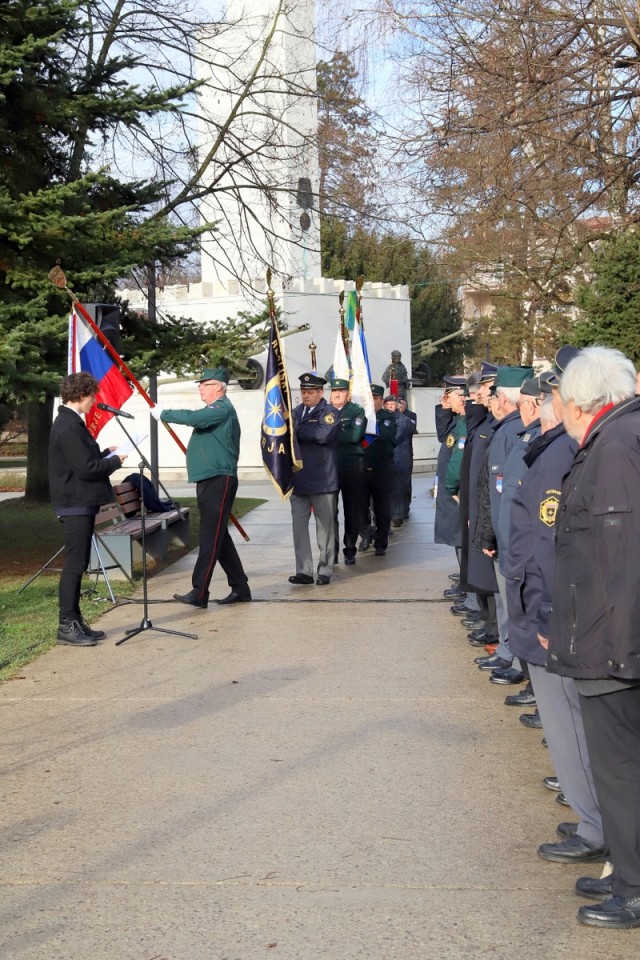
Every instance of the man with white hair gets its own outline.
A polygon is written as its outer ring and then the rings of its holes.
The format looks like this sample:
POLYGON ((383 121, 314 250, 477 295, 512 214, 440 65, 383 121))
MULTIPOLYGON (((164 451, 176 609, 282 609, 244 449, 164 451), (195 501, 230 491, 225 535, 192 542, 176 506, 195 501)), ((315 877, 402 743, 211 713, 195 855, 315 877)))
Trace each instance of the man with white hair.
POLYGON ((189 482, 195 483, 200 519, 198 556, 192 574, 192 590, 185 594, 175 594, 174 598, 182 603, 206 610, 209 599, 209 588, 215 567, 218 562, 227 576, 230 593, 217 602, 226 605, 251 601, 251 595, 247 576, 228 529, 228 524, 238 485, 237 472, 240 444, 240 426, 236 412, 226 393, 230 373, 225 367, 205 368, 196 382, 204 406, 196 410, 186 409, 164 409, 157 405, 150 411, 154 418, 163 422, 187 425, 194 428, 188 444, 186 461, 189 482))
POLYGON ((577 912, 580 923, 617 929, 640 926, 640 410, 640 399, 634 396, 636 372, 631 361, 618 351, 598 346, 585 349, 566 366, 560 385, 565 430, 581 445, 562 489, 556 524, 556 561, 552 611, 549 627, 547 671, 574 679, 579 695, 586 739, 607 844, 615 869, 611 897, 598 904, 584 906, 577 912))

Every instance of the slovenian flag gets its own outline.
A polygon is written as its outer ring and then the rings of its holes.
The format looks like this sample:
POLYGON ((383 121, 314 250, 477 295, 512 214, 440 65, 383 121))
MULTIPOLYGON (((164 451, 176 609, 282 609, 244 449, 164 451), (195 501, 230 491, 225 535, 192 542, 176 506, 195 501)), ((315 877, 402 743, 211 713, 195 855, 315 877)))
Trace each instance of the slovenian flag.
MULTIPOLYGON (((95 337, 89 326, 83 318, 72 312, 69 325, 68 373, 88 372, 98 381, 99 387, 95 403, 102 402, 119 409, 133 393, 133 387, 124 377, 111 357, 95 337)), ((95 404, 86 416, 86 425, 94 439, 114 415, 107 411, 101 410, 95 404)))

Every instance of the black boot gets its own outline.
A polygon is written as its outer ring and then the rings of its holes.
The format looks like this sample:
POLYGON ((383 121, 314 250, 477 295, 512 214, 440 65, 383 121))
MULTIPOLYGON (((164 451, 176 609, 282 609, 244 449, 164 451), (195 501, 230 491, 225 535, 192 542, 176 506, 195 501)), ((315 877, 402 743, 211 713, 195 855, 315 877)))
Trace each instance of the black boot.
POLYGON ((89 635, 84 631, 81 623, 76 620, 62 620, 59 625, 57 635, 57 643, 66 645, 79 646, 91 646, 96 644, 96 638, 89 635))

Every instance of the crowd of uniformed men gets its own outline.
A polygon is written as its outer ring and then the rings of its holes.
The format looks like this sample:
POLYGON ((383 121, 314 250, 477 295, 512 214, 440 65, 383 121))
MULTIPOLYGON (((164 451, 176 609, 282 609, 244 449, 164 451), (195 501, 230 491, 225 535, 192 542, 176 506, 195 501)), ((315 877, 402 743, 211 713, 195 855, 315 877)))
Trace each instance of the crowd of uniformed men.
POLYGON ((521 687, 504 700, 507 706, 536 708, 519 716, 524 725, 541 731, 555 772, 543 782, 578 819, 557 824, 558 840, 540 845, 539 856, 558 863, 605 863, 601 876, 577 879, 575 892, 596 902, 580 907, 577 920, 588 925, 616 928, 640 927, 640 402, 634 365, 620 352, 595 345, 580 351, 567 345, 558 350, 552 368, 535 376, 532 367, 483 365, 468 377, 447 376, 442 400, 436 409, 436 428, 441 445, 437 468, 435 541, 454 546, 460 564, 445 595, 453 601, 451 611, 467 629, 470 645, 486 649, 474 662, 494 683, 521 687))

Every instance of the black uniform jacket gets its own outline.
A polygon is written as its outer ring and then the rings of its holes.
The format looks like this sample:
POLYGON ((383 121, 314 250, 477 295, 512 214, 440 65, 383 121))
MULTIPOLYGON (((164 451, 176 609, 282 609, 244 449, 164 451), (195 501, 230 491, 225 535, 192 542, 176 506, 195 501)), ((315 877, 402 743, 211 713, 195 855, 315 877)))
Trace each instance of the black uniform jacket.
POLYGON ((462 459, 460 475, 459 503, 461 536, 461 586, 470 588, 468 581, 469 526, 471 460, 474 442, 478 429, 487 420, 487 409, 482 405, 467 401, 465 405, 465 415, 467 430, 467 436, 462 459))
POLYGON ((121 467, 120 457, 103 457, 108 451, 102 451, 89 432, 82 417, 69 407, 60 406, 50 434, 48 463, 50 498, 54 508, 83 507, 97 507, 113 500, 113 492, 108 477, 121 467))
POLYGON ((537 639, 537 634, 547 637, 555 567, 555 522, 563 479, 570 469, 578 444, 566 434, 564 426, 560 424, 534 440, 525 454, 524 461, 528 471, 512 501, 510 536, 504 559, 509 617, 509 645, 513 654, 535 665, 544 666, 548 654, 537 639))
POLYGON ((335 492, 339 487, 337 465, 337 449, 340 426, 340 411, 329 404, 323 398, 303 420, 304 405, 300 404, 293 410, 293 423, 303 465, 303 469, 293 474, 293 494, 298 495, 306 495, 335 492))
POLYGON ((396 414, 383 408, 376 412, 377 434, 376 438, 371 441, 364 450, 364 462, 365 468, 375 470, 382 467, 391 467, 393 463, 394 451, 396 443, 397 420, 396 414))
POLYGON ((484 485, 486 496, 486 508, 489 512, 488 489, 488 476, 487 453, 497 421, 489 413, 487 418, 480 424, 474 436, 469 468, 469 547, 467 577, 468 584, 477 590, 494 594, 498 589, 494 565, 491 558, 482 553, 482 549, 474 545, 479 517, 479 488, 482 475, 484 475, 484 485))
POLYGON ((437 405, 435 409, 436 427, 436 433, 441 442, 437 463, 438 486, 435 506, 436 510, 434 529, 434 542, 457 547, 461 545, 460 520, 460 512, 459 505, 447 491, 445 487, 445 479, 448 467, 455 445, 455 429, 458 418, 447 408, 437 405))
POLYGON ((640 399, 635 397, 610 409, 592 424, 563 485, 556 526, 556 565, 547 670, 566 676, 585 679, 640 679, 640 399))

